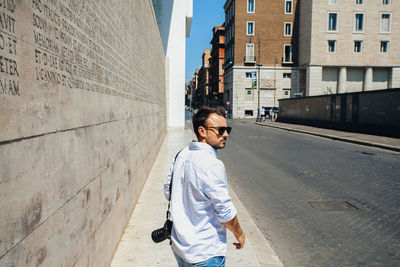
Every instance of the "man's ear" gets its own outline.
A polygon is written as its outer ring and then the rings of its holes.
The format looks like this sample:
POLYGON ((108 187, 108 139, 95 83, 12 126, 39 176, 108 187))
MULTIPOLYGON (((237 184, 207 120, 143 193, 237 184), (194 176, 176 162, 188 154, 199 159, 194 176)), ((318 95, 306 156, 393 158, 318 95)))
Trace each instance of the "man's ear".
POLYGON ((206 128, 202 126, 200 126, 199 125, 198 130, 200 137, 205 138, 206 136, 206 128))

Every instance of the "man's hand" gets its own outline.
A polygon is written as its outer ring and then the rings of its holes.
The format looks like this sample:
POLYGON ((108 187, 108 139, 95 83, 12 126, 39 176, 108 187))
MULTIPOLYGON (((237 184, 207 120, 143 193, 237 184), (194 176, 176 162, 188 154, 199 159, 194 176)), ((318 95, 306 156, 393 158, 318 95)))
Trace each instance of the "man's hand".
POLYGON ((235 234, 236 239, 240 242, 239 243, 235 243, 235 242, 232 244, 236 246, 236 249, 240 249, 243 248, 246 238, 244 233, 243 230, 239 236, 236 236, 235 234))
POLYGON ((236 238, 239 243, 234 243, 232 244, 236 246, 236 249, 240 249, 243 248, 245 241, 246 238, 244 233, 241 228, 237 218, 237 216, 235 216, 233 220, 224 223, 225 226, 231 231, 232 231, 236 238))

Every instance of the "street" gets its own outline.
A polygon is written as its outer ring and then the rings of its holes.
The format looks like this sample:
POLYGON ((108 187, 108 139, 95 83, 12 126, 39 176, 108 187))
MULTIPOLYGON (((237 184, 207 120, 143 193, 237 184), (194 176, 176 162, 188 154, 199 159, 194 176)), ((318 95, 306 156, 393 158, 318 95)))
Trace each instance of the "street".
POLYGON ((219 152, 219 158, 224 162, 228 177, 228 182, 253 218, 259 228, 272 245, 278 255, 286 266, 400 266, 400 154, 385 150, 341 142, 319 137, 255 125, 253 120, 229 120, 228 124, 233 127, 226 148, 219 152))

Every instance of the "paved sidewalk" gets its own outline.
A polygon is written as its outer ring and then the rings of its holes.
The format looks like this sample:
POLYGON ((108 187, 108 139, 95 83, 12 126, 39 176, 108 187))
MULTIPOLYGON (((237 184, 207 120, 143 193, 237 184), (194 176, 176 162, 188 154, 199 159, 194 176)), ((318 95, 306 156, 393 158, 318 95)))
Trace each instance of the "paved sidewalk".
POLYGON ((273 122, 268 120, 264 122, 255 122, 255 124, 271 127, 277 128, 285 130, 299 132, 328 138, 342 141, 364 145, 371 146, 394 151, 400 152, 400 138, 395 138, 373 135, 342 131, 315 127, 297 124, 286 123, 278 122, 273 122))
MULTIPOLYGON (((166 137, 157 158, 126 228, 112 262, 110 267, 121 267, 136 266, 140 267, 149 266, 178 266, 173 255, 168 240, 157 244, 152 242, 151 237, 151 232, 156 229, 161 227, 165 220, 165 214, 168 203, 163 194, 163 184, 170 165, 175 155, 179 150, 188 145, 189 141, 195 138, 192 130, 185 130, 169 129, 166 137)), ((235 205, 238 211, 238 217, 241 225, 247 237, 246 243, 244 248, 240 250, 235 250, 232 244, 235 240, 233 235, 228 229, 228 248, 226 266, 230 267, 249 266, 284 266, 281 262, 251 218, 231 188, 230 188, 230 194, 235 205)))

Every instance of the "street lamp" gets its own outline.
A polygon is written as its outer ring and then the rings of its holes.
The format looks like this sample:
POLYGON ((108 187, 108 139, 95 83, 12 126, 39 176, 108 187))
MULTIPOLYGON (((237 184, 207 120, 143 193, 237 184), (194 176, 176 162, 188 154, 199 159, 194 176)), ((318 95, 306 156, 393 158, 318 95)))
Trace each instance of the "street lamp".
POLYGON ((257 63, 258 72, 257 77, 257 84, 258 98, 258 102, 257 117, 256 121, 259 122, 261 121, 260 114, 260 79, 261 81, 260 76, 260 68, 262 65, 261 63, 257 63))
POLYGON ((260 114, 260 80, 261 82, 260 75, 260 67, 263 65, 260 62, 260 39, 258 35, 258 55, 257 62, 258 60, 257 66, 258 70, 257 79, 257 84, 258 98, 258 102, 257 117, 256 121, 259 122, 261 121, 260 114))

